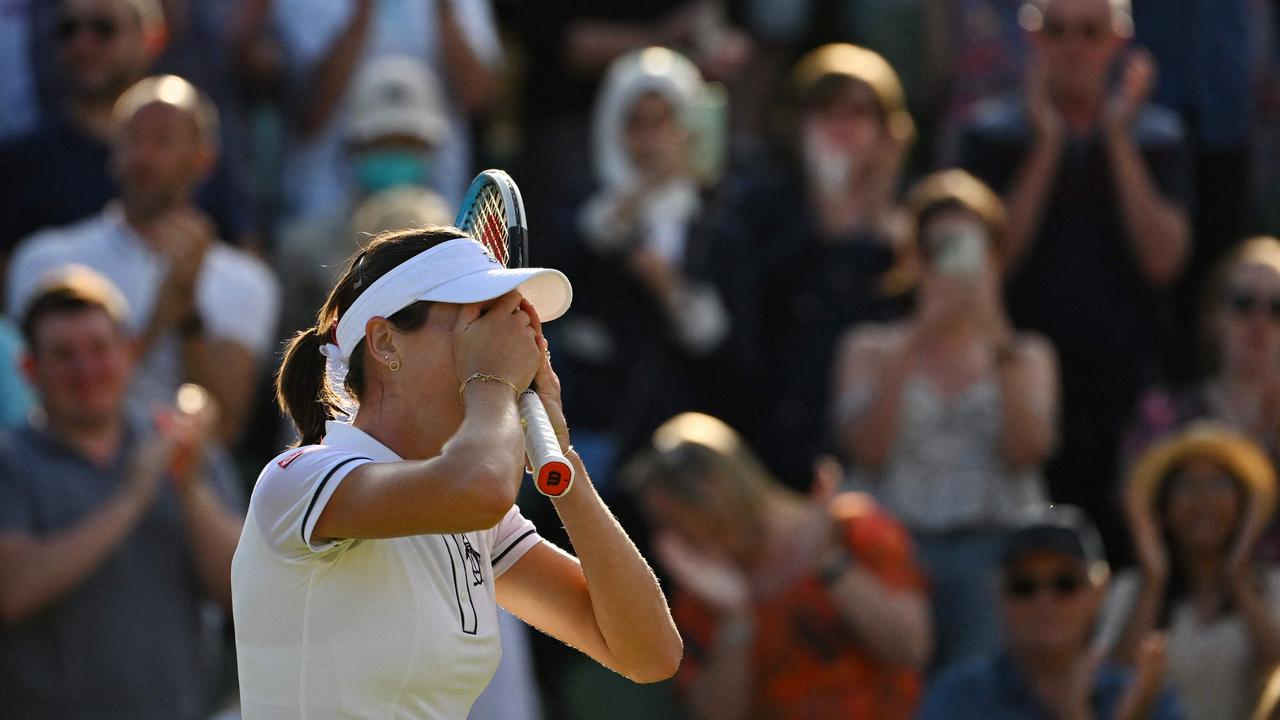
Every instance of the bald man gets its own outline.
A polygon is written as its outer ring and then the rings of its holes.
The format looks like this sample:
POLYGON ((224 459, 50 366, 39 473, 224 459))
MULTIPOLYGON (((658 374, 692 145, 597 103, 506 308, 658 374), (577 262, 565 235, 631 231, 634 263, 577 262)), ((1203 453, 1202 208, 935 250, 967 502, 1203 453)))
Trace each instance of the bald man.
POLYGON ((7 313, 20 318, 33 290, 48 271, 66 263, 82 263, 110 278, 125 294, 130 307, 126 323, 142 365, 131 394, 137 400, 148 402, 169 398, 182 382, 196 382, 208 388, 220 408, 219 437, 228 444, 237 440, 257 386, 257 370, 275 345, 280 290, 273 272, 253 256, 218 241, 215 226, 194 201, 195 192, 217 159, 217 114, 208 99, 183 79, 168 75, 144 79, 125 92, 114 108, 111 124, 111 168, 120 185, 119 197, 98 214, 68 227, 42 231, 22 243, 11 258, 7 283, 7 313))
POLYGON ((1032 56, 1023 95, 988 103, 962 135, 962 165, 1004 195, 1009 217, 1005 271, 1008 306, 1017 326, 1048 335, 1060 353, 1063 387, 1063 435, 1057 456, 1047 471, 1054 500, 1080 504, 1095 518, 1115 559, 1125 559, 1127 544, 1112 490, 1116 468, 1116 439, 1130 415, 1137 395, 1157 379, 1172 306, 1168 291, 1182 271, 1191 245, 1185 204, 1189 178, 1182 126, 1174 113, 1147 104, 1157 71, 1149 55, 1129 45, 1133 29, 1128 0, 1035 0, 1022 10, 1032 56))

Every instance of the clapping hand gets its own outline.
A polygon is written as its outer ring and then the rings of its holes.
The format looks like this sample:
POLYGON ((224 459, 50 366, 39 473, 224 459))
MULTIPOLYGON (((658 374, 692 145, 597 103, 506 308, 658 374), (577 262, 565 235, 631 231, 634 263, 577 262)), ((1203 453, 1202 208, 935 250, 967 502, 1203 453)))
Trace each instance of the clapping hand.
POLYGON ((1157 71, 1155 61, 1148 51, 1136 48, 1126 57, 1119 82, 1104 111, 1103 118, 1103 130, 1110 140, 1119 140, 1127 136, 1155 86, 1157 71))
POLYGON ((719 614, 741 616, 751 609, 751 592, 748 578, 729 558, 708 548, 696 548, 685 539, 671 531, 659 532, 655 539, 656 554, 663 566, 683 589, 711 607, 719 614))

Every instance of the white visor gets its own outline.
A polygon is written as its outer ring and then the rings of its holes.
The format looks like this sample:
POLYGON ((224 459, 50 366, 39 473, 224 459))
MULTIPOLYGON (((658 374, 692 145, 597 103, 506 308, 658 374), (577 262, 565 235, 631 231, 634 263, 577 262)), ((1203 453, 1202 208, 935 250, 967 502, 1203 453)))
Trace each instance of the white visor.
POLYGON ((459 238, 442 243, 415 256, 380 277, 361 293, 339 320, 336 332, 337 345, 327 344, 323 351, 328 359, 328 373, 332 389, 341 395, 351 352, 364 337, 368 320, 377 317, 388 317, 417 301, 429 301, 462 304, 487 301, 517 289, 533 306, 542 322, 554 320, 566 312, 572 301, 572 287, 567 277, 559 270, 544 268, 505 268, 481 243, 469 238, 459 238))

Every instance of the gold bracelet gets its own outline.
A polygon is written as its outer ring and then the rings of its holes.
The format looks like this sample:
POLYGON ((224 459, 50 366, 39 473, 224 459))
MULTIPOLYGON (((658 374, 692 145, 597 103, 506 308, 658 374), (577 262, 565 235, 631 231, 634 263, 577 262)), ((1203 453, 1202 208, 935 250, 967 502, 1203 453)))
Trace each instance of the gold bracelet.
POLYGON ((518 398, 521 391, 511 382, 503 378, 490 374, 477 372, 466 379, 459 385, 459 398, 465 405, 464 391, 468 383, 474 380, 482 382, 499 382, 509 387, 518 398))

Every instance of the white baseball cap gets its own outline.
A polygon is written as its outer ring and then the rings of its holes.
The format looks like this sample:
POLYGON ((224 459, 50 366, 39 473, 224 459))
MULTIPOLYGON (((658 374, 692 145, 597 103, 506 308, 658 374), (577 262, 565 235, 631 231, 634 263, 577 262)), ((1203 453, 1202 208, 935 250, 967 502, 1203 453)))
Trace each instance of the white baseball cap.
POLYGON ((438 146, 448 138, 449 128, 443 109, 443 93, 439 78, 426 64, 409 55, 387 55, 372 59, 359 72, 355 80, 347 109, 348 117, 346 135, 349 143, 364 143, 391 136, 406 136, 416 138, 431 146, 438 146))

